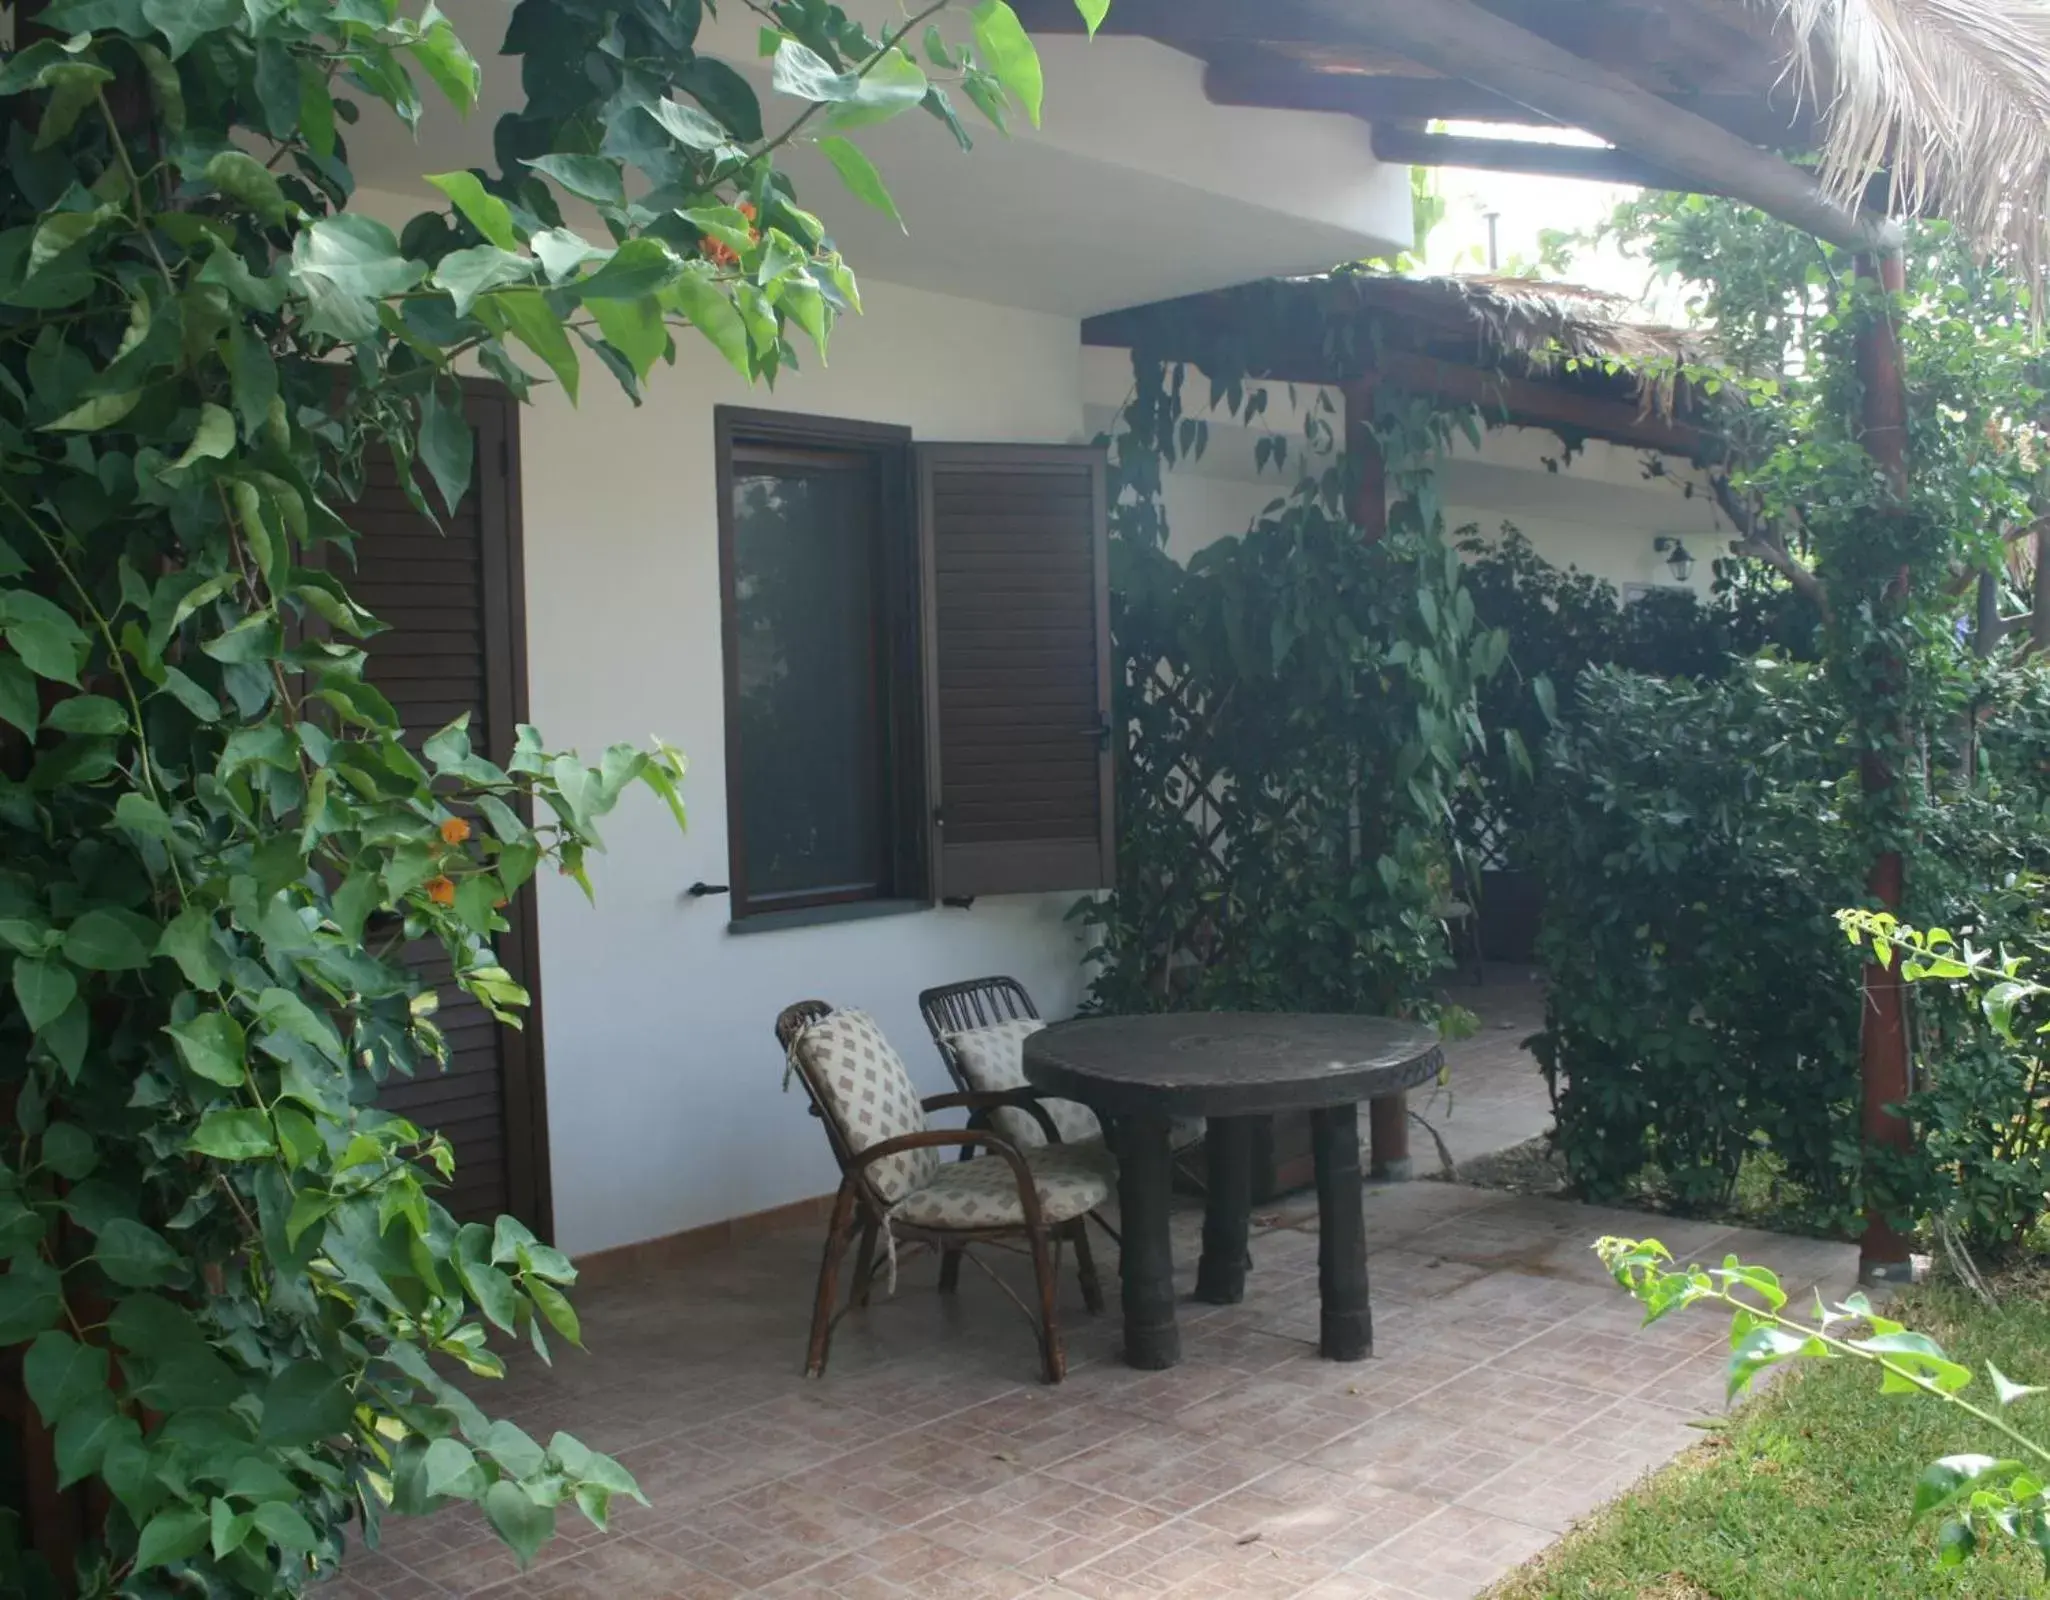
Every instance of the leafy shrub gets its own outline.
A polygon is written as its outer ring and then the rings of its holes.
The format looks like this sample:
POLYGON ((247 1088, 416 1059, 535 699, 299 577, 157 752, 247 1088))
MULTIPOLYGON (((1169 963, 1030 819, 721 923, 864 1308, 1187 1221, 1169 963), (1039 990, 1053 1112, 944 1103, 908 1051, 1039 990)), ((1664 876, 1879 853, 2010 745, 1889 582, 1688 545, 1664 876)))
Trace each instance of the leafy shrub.
POLYGON ((1722 679, 1737 659, 1774 647, 1799 660, 1814 656, 1816 619, 1811 605, 1783 585, 1762 581, 1755 568, 1733 561, 1717 562, 1717 584, 1705 600, 1690 589, 1659 588, 1626 606, 1615 586, 1590 574, 1549 564, 1514 524, 1505 522, 1492 540, 1469 524, 1453 536, 1467 559, 1465 583, 1483 625, 1502 631, 1509 640, 1508 666, 1478 687, 1480 714, 1489 736, 1478 764, 1478 782, 1460 795, 1464 839, 1476 840, 1483 822, 1498 842, 1492 853, 1524 866, 1538 803, 1532 767, 1541 762, 1553 720, 1576 714, 1575 685, 1587 667, 1610 666, 1659 678, 1684 677, 1698 682, 1722 679))
POLYGON ((1850 760, 1828 721, 1813 668, 1777 663, 1750 667, 1722 683, 1667 682, 1603 667, 1582 676, 1576 712, 1551 739, 1538 853, 1549 903, 1538 952, 1550 979, 1545 1030, 1534 1043, 1555 1099, 1558 1145, 1577 1187, 1598 1199, 1627 1194, 1649 1166, 1680 1208, 1726 1207, 1746 1157, 1768 1146, 1805 1196, 1813 1224, 1846 1226, 1857 1213, 1857 968, 1834 931, 1834 910, 1860 896, 1859 862, 1835 816, 1850 760))
MULTIPOLYGON (((1912 997, 1916 1082, 1905 1108, 1915 1136, 1910 1154, 1862 1153, 1858 1142, 1860 965, 1833 930, 1837 909, 1865 901, 1857 766, 1822 668, 1757 660, 1718 684, 1669 683, 1606 669, 1583 677, 1577 709, 1550 741, 1538 849, 1551 901, 1540 945, 1550 979, 1546 1027, 1535 1046, 1554 1090, 1559 1146, 1577 1186, 1593 1196, 1619 1197, 1651 1179, 1681 1208, 1725 1207, 1746 1158, 1767 1150, 1784 1168, 1805 1226, 1850 1231, 1868 1196, 1905 1222, 1935 1215, 1977 1244, 2009 1244, 2043 1215, 2050 1190, 2050 1120, 2044 1064, 1990 1028, 1970 995, 1927 986, 1912 997)), ((2041 876, 2050 860, 2044 775, 2050 768, 2050 678, 2041 667, 1979 664, 1960 654, 1949 680, 1923 706, 1915 857, 1906 892, 1916 915, 1985 947, 2050 948, 2041 876)))

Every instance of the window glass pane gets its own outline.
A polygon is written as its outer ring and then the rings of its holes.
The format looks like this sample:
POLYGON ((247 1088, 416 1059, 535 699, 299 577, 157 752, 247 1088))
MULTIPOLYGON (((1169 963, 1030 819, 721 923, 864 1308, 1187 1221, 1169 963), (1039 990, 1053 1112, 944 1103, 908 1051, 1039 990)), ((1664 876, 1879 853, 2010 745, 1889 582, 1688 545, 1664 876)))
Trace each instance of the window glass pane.
POLYGON ((807 464, 735 460, 733 520, 740 816, 748 900, 877 895, 882 887, 881 727, 877 705, 877 477, 867 458, 823 456, 807 464))

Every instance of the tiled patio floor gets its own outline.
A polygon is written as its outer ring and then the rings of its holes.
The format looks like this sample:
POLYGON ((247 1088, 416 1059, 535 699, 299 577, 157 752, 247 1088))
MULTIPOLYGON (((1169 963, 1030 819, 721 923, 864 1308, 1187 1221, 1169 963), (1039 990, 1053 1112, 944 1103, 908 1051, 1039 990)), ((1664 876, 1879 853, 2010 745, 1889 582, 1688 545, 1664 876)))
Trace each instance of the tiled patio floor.
MULTIPOLYGON (((525 1576, 472 1514, 392 1526, 384 1551, 352 1562, 329 1600, 644 1600, 751 1595, 1003 1599, 1019 1595, 1451 1598, 1476 1594, 1582 1515, 1697 1438, 1687 1421, 1720 1409, 1723 1326, 1708 1315, 1645 1331, 1587 1248, 1602 1232, 1657 1233, 1681 1254, 1743 1253, 1796 1281, 1848 1288, 1855 1249, 1429 1182, 1370 1188, 1367 1205, 1377 1356, 1348 1366, 1318 1359, 1314 1207, 1300 1200, 1258 1214, 1248 1299, 1232 1309, 1183 1304, 1184 1364, 1167 1373, 1138 1373, 1120 1363, 1117 1309, 1087 1317, 1070 1275, 1062 1290, 1071 1377, 1056 1389, 1039 1385, 1030 1329, 994 1286, 970 1269, 956 1297, 939 1297, 930 1258, 905 1262, 897 1295, 841 1323, 825 1380, 800 1377, 818 1237, 794 1231, 636 1283, 613 1282, 578 1297, 591 1354, 523 1364, 489 1402, 542 1438, 563 1427, 632 1468, 654 1507, 623 1506, 603 1536, 566 1511, 560 1537, 525 1576)), ((1543 1092, 1518 1041, 1534 989, 1475 990, 1497 1022, 1455 1052, 1453 1114, 1433 1117, 1461 1157, 1528 1137, 1545 1126, 1543 1092)), ((1200 1214, 1178 1214, 1175 1243, 1185 1292, 1192 1281, 1200 1214)), ((1114 1290, 1115 1255, 1098 1254, 1114 1290)))

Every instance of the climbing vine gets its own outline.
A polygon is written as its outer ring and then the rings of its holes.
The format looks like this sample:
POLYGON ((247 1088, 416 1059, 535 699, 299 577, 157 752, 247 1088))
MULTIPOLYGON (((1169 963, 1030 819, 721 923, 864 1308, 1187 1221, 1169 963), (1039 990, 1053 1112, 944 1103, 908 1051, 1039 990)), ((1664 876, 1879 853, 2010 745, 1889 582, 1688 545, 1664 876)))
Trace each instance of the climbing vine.
POLYGON ((367 117, 419 122, 423 85, 470 112, 481 68, 434 4, 405 16, 396 0, 50 0, 11 9, 18 36, 0 71, 9 184, 0 190, 0 1094, 0 1342, 36 1416, 0 1515, 0 1594, 290 1595, 333 1570, 349 1535, 374 1543, 382 1517, 471 1501, 524 1562, 570 1504, 598 1525, 633 1479, 566 1432, 543 1442, 483 1412, 456 1378, 499 1375, 504 1341, 577 1342, 570 1262, 513 1219, 457 1224, 438 1199, 453 1168, 446 1140, 373 1106, 378 1084, 441 1061, 433 992, 399 956, 415 940, 446 951, 456 987, 514 1026, 527 998, 492 953, 509 901, 549 868, 581 881, 601 820, 631 785, 648 785, 682 817, 678 752, 615 747, 591 765, 523 727, 502 761, 486 759, 462 720, 416 741, 365 673, 380 625, 349 597, 350 514, 371 460, 388 455, 422 515, 446 515, 467 493, 474 459, 454 373, 472 361, 519 398, 550 382, 575 399, 587 356, 637 399, 658 368, 708 347, 749 379, 774 377, 859 303, 854 277, 775 159, 794 140, 812 141, 856 201, 896 213, 856 135, 916 107, 968 145, 953 92, 995 122, 1040 112, 1040 63, 1004 0, 910 10, 877 35, 822 0, 751 4, 786 122, 772 130, 747 79, 696 45, 708 0, 519 0, 508 20, 525 99, 494 128, 492 167, 428 175, 437 200, 398 231, 354 209, 349 143, 367 117), (20 1514, 21 1485, 40 1470, 93 1517, 93 1536, 52 1571, 57 1526, 20 1514))
MULTIPOLYGON (((1191 368, 1135 352, 1135 390, 1113 442, 1112 578, 1119 728, 1119 878, 1114 894, 1081 907, 1095 937, 1093 1003, 1119 1010, 1219 1007, 1434 1014, 1433 976, 1447 964, 1446 917, 1454 894, 1450 804, 1483 740, 1474 689, 1502 664, 1506 640, 1479 623, 1440 513, 1430 464, 1458 429, 1478 430, 1474 418, 1383 389, 1368 420, 1393 495, 1384 538, 1370 539, 1352 513, 1362 470, 1327 396, 1307 408, 1301 441, 1266 433, 1255 447, 1261 467, 1302 469, 1243 535, 1219 540, 1181 564, 1167 553, 1161 472, 1206 448, 1208 424, 1183 406, 1191 368)), ((1201 358, 1214 407, 1252 426, 1267 412, 1269 389, 1242 376, 1264 332, 1255 316, 1201 358)))

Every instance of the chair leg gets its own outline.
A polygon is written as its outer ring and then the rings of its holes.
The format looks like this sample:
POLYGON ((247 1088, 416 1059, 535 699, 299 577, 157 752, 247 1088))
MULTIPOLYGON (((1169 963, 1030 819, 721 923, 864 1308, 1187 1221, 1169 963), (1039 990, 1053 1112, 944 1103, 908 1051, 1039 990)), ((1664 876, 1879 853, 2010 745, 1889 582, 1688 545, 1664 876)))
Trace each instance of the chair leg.
POLYGON ((960 1277, 962 1246, 942 1247, 941 1263, 938 1287, 940 1292, 950 1294, 957 1290, 960 1277))
POLYGON ((843 1180, 830 1221, 821 1263, 819 1281, 807 1357, 806 1376, 822 1377, 826 1365, 835 1309, 839 1263, 852 1240, 852 1216, 857 1196, 852 1179, 843 1180))
POLYGON ((1032 1258, 1039 1292, 1041 1329, 1040 1336, 1044 1380, 1051 1385, 1061 1382, 1065 1375, 1065 1355, 1058 1327, 1056 1303, 1057 1285, 1052 1254, 1045 1228, 1028 1229, 1032 1258))
POLYGON ((874 1271, 879 1228, 874 1219, 870 1218, 863 1222, 854 1280, 850 1288, 850 1303, 852 1307, 866 1308, 869 1304, 874 1271))
POLYGON ((1100 1314, 1104 1308, 1104 1300, 1087 1232, 1088 1223, 1086 1217, 1077 1219, 1070 1226, 1070 1233, 1075 1249, 1077 1273, 1086 1309, 1092 1314, 1100 1314))

